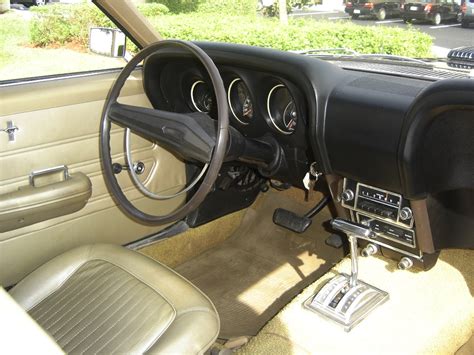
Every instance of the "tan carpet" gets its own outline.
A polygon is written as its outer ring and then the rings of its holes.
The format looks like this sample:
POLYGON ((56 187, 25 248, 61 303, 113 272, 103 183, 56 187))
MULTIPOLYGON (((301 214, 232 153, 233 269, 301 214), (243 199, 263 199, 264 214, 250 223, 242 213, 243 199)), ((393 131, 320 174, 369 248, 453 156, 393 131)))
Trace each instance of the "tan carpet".
POLYGON ((149 246, 142 248, 138 251, 172 268, 185 262, 220 244, 234 233, 240 225, 245 214, 245 210, 241 210, 196 228, 189 229, 182 233, 171 238, 159 241, 149 246))
POLYGON ((347 258, 327 274, 310 286, 297 297, 263 328, 261 332, 246 346, 240 350, 241 354, 400 354, 453 354, 471 337, 474 326, 474 250, 451 250, 443 251, 437 265, 429 272, 409 272, 396 270, 394 262, 376 258, 360 258, 360 278, 365 281, 390 293, 390 299, 372 313, 349 333, 345 333, 341 327, 304 308, 301 304, 312 295, 329 278, 333 276, 335 270, 349 273, 350 263, 347 258))
POLYGON ((332 218, 328 209, 324 209, 313 221, 313 225, 301 236, 273 224, 272 219, 273 212, 278 206, 303 214, 311 205, 299 203, 304 195, 290 192, 282 193, 272 191, 263 195, 251 208, 247 209, 241 225, 230 238, 220 245, 177 267, 176 271, 191 281, 212 299, 221 318, 221 330, 220 339, 243 335, 255 335, 264 324, 305 287, 325 273, 342 258, 343 252, 325 245, 325 238, 331 234, 323 228, 322 223, 332 218))

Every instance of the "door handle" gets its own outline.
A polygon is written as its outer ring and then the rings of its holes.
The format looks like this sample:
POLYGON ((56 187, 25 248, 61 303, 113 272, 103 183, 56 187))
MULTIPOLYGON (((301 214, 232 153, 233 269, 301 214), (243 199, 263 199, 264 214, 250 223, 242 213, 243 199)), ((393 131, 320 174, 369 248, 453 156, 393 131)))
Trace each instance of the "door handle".
POLYGON ((70 175, 66 166, 60 166, 33 172, 29 178, 30 184, 19 188, 18 190, 0 195, 0 232, 4 232, 24 227, 35 223, 75 212, 83 208, 89 199, 92 193, 92 186, 89 178, 84 174, 79 172, 70 175))

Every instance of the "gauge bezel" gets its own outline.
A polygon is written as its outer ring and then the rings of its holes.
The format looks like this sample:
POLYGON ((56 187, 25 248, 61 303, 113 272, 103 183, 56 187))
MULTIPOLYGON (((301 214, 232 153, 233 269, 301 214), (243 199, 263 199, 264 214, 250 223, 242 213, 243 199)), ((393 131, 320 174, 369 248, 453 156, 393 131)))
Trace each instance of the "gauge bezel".
POLYGON ((279 132, 285 135, 290 135, 296 132, 296 127, 294 130, 290 131, 286 131, 279 127, 271 113, 270 100, 271 102, 272 95, 274 91, 280 88, 285 88, 289 93, 296 108, 297 110, 297 106, 293 96, 290 91, 286 85, 280 83, 272 87, 267 96, 267 104, 266 102, 267 109, 267 113, 271 123, 278 131, 279 132))
MULTIPOLYGON (((246 122, 239 118, 235 112, 232 105, 231 98, 231 92, 233 85, 241 81, 245 86, 250 96, 250 91, 248 87, 244 81, 239 77, 233 79, 230 83, 228 88, 227 93, 228 104, 233 117, 241 124, 244 125, 249 125, 250 123, 251 122, 246 122)), ((252 100, 252 105, 254 105, 253 101, 252 100)))
POLYGON ((199 109, 195 101, 194 96, 194 91, 196 87, 198 84, 202 84, 207 85, 207 84, 205 81, 201 80, 196 80, 192 85, 190 91, 190 96, 193 107, 199 112, 208 114, 212 111, 211 110, 207 111, 202 111, 204 110, 199 109))

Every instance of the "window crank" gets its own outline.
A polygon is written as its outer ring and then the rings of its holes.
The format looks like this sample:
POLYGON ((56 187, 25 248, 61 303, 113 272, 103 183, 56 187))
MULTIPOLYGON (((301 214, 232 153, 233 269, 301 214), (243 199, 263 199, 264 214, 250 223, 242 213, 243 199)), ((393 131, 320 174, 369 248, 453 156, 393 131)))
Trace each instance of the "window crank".
MULTIPOLYGON (((126 164, 114 163, 112 165, 112 169, 114 174, 118 174, 124 170, 130 170, 130 166, 126 164)), ((133 167, 134 171, 137 175, 141 175, 145 170, 145 165, 143 162, 139 161, 135 163, 134 162, 133 167)))

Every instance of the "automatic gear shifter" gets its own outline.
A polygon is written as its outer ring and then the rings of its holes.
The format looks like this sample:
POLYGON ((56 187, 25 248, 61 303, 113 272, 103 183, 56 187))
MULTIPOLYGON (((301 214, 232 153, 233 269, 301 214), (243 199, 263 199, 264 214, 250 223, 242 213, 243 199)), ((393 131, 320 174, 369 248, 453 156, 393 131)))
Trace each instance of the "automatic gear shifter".
POLYGON ((374 308, 388 300, 389 294, 362 281, 358 281, 358 266, 357 259, 358 255, 357 244, 357 238, 369 239, 375 235, 370 229, 340 218, 336 218, 331 223, 333 228, 343 232, 347 235, 350 243, 351 271, 351 275, 342 274, 335 277, 326 283, 320 291, 305 302, 306 307, 321 314, 330 319, 335 321, 344 326, 345 331, 349 331, 357 324, 365 318, 374 308))

